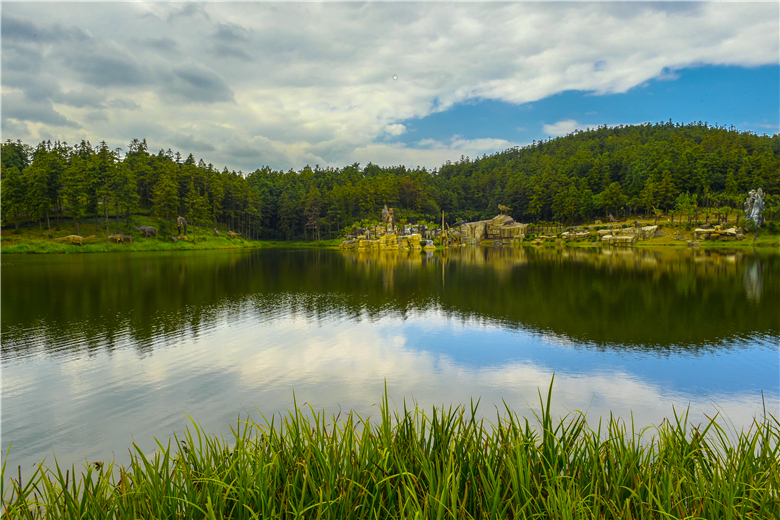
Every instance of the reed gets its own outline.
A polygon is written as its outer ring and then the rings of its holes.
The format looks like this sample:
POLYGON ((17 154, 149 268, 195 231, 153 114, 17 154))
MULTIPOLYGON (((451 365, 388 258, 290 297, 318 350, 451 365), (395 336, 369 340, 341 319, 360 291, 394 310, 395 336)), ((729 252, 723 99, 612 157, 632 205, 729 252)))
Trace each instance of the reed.
POLYGON ((684 413, 656 428, 636 431, 633 425, 613 418, 591 429, 582 413, 554 420, 550 410, 552 384, 546 398, 539 394, 543 410, 529 421, 506 408, 492 421, 478 419, 477 406, 434 409, 427 414, 416 407, 391 413, 386 394, 376 422, 353 413, 335 417, 297 406, 285 416, 263 417, 263 424, 238 420, 228 439, 208 435, 196 424, 149 455, 134 446, 128 466, 92 463, 76 479, 76 468, 40 467, 27 483, 6 474, 5 461, 2 467, 3 518, 53 518, 155 518, 416 519, 514 518, 518 519, 768 519, 780 516, 780 422, 773 416, 754 422, 747 431, 732 432, 716 418, 704 425, 693 426, 684 413))

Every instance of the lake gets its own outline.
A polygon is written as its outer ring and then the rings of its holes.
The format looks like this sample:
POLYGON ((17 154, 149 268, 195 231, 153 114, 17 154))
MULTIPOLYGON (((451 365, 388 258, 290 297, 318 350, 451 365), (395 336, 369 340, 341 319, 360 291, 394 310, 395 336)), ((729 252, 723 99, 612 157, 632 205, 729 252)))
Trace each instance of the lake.
POLYGON ((213 434, 226 433, 239 416, 281 413, 298 403, 333 412, 352 409, 365 416, 376 415, 385 388, 396 406, 414 402, 421 406, 466 404, 480 398, 480 412, 491 418, 506 405, 518 413, 530 415, 555 374, 553 412, 559 416, 575 410, 587 411, 591 424, 612 412, 645 427, 687 409, 694 423, 718 412, 736 430, 780 408, 780 253, 686 249, 464 248, 436 253, 265 249, 159 253, 2 256, 2 451, 10 450, 8 465, 29 474, 36 462, 82 465, 86 461, 125 460, 134 440, 145 451, 189 425, 188 415, 213 434))

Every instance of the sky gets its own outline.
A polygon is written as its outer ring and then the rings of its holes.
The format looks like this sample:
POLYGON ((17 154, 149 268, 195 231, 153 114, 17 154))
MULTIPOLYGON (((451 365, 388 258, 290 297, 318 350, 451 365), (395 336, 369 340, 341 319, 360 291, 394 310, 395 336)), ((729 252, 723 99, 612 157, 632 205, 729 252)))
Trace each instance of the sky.
POLYGON ((704 121, 770 136, 780 131, 780 5, 776 2, 577 2, 475 3, 461 2, 237 3, 95 2, 1 2, 2 22, 2 137, 34 145, 43 140, 106 142, 113 148, 125 148, 133 138, 147 139, 151 153, 168 149, 247 173, 266 166, 283 170, 311 165, 342 167, 352 163, 436 167, 464 156, 474 157, 601 125, 704 121))

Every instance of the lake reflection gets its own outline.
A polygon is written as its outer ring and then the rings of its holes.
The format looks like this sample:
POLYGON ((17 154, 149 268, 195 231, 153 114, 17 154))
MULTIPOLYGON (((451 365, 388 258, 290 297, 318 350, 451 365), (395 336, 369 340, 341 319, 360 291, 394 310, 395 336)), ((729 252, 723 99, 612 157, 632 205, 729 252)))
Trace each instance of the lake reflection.
POLYGON ((352 409, 374 415, 385 386, 396 401, 416 399, 421 405, 463 403, 481 397, 481 411, 490 416, 503 401, 522 414, 538 404, 537 388, 546 389, 554 372, 556 413, 585 409, 593 419, 611 411, 626 418, 632 410, 638 425, 655 424, 688 404, 695 419, 718 410, 739 428, 761 413, 763 388, 768 412, 778 413, 780 255, 686 250, 487 249, 465 248, 436 254, 273 250, 137 254, 29 256, 2 255, 2 450, 13 444, 8 464, 27 467, 55 453, 61 464, 116 458, 122 462, 133 438, 143 448, 153 448, 152 437, 164 438, 187 425, 184 411, 212 432, 225 431, 239 413, 276 413, 292 406, 292 396, 321 410, 352 409))

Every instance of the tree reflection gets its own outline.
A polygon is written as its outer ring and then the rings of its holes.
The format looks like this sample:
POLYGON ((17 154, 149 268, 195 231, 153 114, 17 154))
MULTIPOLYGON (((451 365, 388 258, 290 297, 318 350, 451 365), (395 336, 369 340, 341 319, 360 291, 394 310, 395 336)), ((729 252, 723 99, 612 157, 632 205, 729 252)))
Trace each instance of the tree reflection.
POLYGON ((2 362, 22 356, 91 353, 119 348, 134 348, 143 356, 162 343, 199 335, 225 321, 250 319, 262 321, 293 315, 315 322, 337 319, 372 320, 434 309, 454 319, 486 322, 568 338, 578 348, 688 350, 717 348, 731 339, 749 334, 780 335, 777 310, 758 303, 780 301, 780 277, 763 273, 780 273, 780 255, 684 249, 642 249, 509 248, 464 248, 434 253, 391 251, 364 252, 304 250, 217 251, 213 252, 15 257, 2 271, 2 362))

